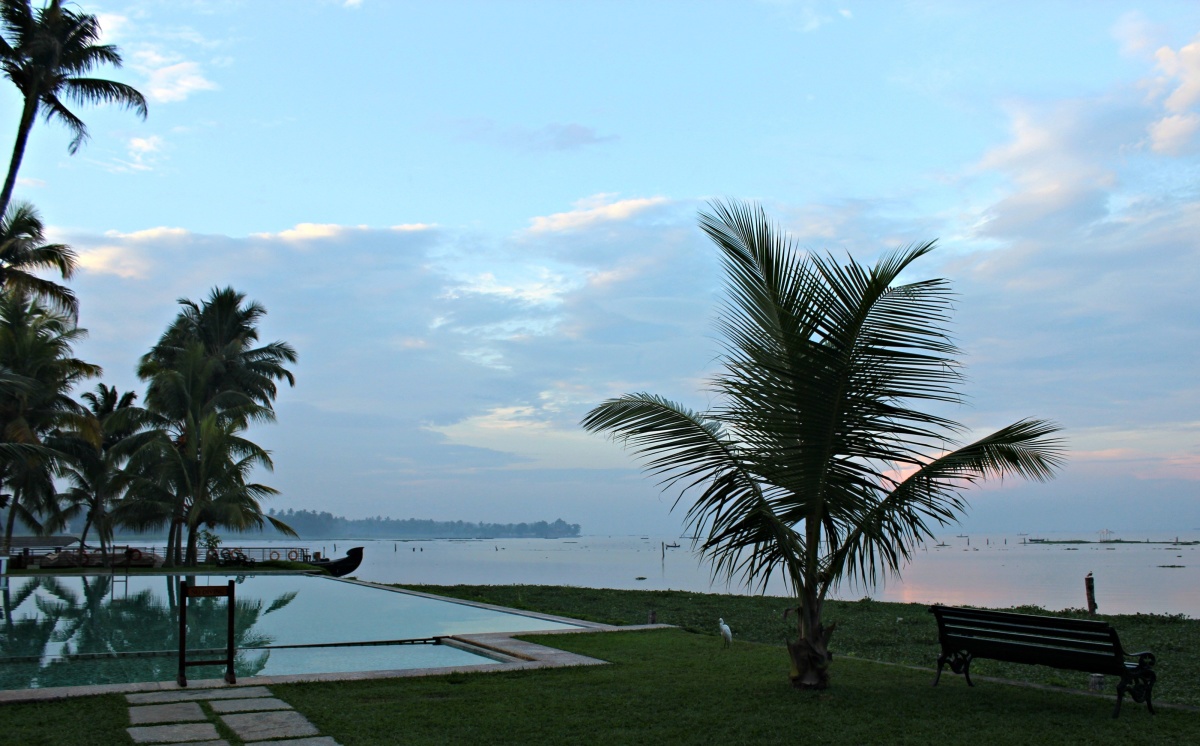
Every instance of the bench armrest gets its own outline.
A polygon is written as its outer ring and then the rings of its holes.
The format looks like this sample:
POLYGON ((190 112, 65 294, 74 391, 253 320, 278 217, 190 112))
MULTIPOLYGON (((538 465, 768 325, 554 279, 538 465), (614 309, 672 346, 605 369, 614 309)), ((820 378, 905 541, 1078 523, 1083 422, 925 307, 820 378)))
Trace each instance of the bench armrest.
POLYGON ((1143 652, 1131 653, 1125 653, 1125 657, 1137 658, 1139 667, 1153 667, 1156 661, 1154 654, 1148 651, 1141 651, 1143 652))

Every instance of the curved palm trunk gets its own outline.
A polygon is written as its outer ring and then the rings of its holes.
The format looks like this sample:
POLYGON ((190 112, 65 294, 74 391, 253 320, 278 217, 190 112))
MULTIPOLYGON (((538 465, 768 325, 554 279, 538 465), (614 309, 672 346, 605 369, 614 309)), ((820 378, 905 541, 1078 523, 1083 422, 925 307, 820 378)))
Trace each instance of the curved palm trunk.
POLYGON ((80 551, 82 551, 85 543, 86 537, 92 525, 92 514, 90 510, 85 521, 80 537, 79 542, 80 551))
POLYGON ((20 166, 22 162, 28 139, 37 113, 38 105, 37 95, 26 96, 7 175, 0 196, 0 215, 4 214, 11 200, 20 166))

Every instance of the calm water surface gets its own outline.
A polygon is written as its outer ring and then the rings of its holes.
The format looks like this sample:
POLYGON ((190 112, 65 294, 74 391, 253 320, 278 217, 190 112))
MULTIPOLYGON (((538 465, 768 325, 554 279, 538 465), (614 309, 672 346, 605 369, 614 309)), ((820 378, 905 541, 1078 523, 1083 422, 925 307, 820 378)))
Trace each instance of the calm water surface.
MULTIPOLYGON (((938 536, 945 547, 928 546, 919 550, 900 580, 891 579, 877 587, 843 586, 836 596, 843 599, 873 598, 890 601, 957 604, 1002 607, 1030 604, 1053 610, 1085 607, 1084 576, 1091 571, 1095 579, 1097 600, 1101 613, 1166 613, 1200 617, 1200 547, 1154 543, 1118 544, 1023 544, 1019 535, 938 536)), ((546 584, 604 588, 749 593, 742 585, 711 581, 707 565, 700 562, 685 538, 653 536, 649 537, 587 537, 565 540, 396 541, 333 541, 301 542, 305 546, 340 557, 350 546, 365 546, 363 565, 353 574, 360 579, 385 583, 470 584, 546 584), (680 543, 681 548, 662 550, 663 543, 680 543)), ((1200 540, 1200 531, 1115 537, 1128 541, 1181 542, 1200 540)), ((1095 534, 1041 534, 1036 538, 1096 540, 1095 534)), ((775 581, 767 588, 768 595, 787 595, 783 582, 775 581)))

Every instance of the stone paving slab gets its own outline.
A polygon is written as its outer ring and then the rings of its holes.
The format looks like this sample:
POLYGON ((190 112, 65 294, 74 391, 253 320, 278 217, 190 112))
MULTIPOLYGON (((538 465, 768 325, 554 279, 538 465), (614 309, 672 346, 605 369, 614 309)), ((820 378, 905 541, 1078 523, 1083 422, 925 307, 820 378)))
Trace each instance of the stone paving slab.
POLYGON ((213 723, 205 723, 131 727, 126 729, 135 743, 175 743, 201 741, 222 741, 213 723))
POLYGON ((301 737, 318 735, 318 729, 314 726, 301 714, 293 710, 269 712, 221 715, 221 720, 244 741, 262 740, 276 738, 301 737))
POLYGON ((185 701, 271 697, 271 692, 264 686, 250 686, 213 689, 184 689, 144 693, 127 694, 126 699, 131 704, 154 704, 185 701))
POLYGON ((226 713, 279 710, 293 710, 290 704, 273 697, 213 701, 209 704, 216 713, 226 713))
POLYGON ((131 725, 207 721, 207 717, 197 702, 178 702, 169 704, 134 706, 129 709, 131 725))
POLYGON ((263 741, 247 742, 245 746, 341 746, 333 738, 326 736, 317 737, 294 739, 263 741))

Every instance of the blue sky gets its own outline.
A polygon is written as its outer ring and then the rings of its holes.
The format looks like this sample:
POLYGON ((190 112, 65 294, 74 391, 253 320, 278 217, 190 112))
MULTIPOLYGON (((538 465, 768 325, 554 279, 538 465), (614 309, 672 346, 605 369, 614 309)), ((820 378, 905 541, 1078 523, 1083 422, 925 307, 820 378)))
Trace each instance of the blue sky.
MULTIPOLYGON (((90 337, 79 353, 105 367, 105 382, 141 391, 133 366, 176 312, 175 300, 231 284, 268 308, 264 338, 289 340, 299 349, 298 385, 279 396, 279 424, 253 432, 274 453, 278 508, 326 509, 343 515, 503 521, 568 519, 591 533, 675 532, 682 517, 623 451, 577 428, 582 414, 604 398, 644 389, 703 409, 718 347, 712 323, 722 283, 715 252, 696 228, 696 212, 714 197, 758 200, 804 247, 868 261, 900 245, 938 237, 941 246, 913 275, 949 277, 959 294, 954 330, 967 368, 967 405, 950 413, 980 434, 1028 415, 1062 422, 1071 446, 1071 463, 1053 484, 995 484, 973 493, 965 528, 976 531, 1200 529, 1200 248, 1200 6, 1190 2, 844 2, 430 2, 302 0, 87 3, 127 62, 110 76, 136 85, 151 102, 146 122, 120 110, 82 109, 92 140, 73 157, 63 128, 41 123, 34 131, 16 197, 36 203, 56 237, 80 251, 83 269, 74 282, 90 337)), ((0 86, 0 108, 15 133, 19 98, 0 86)))

